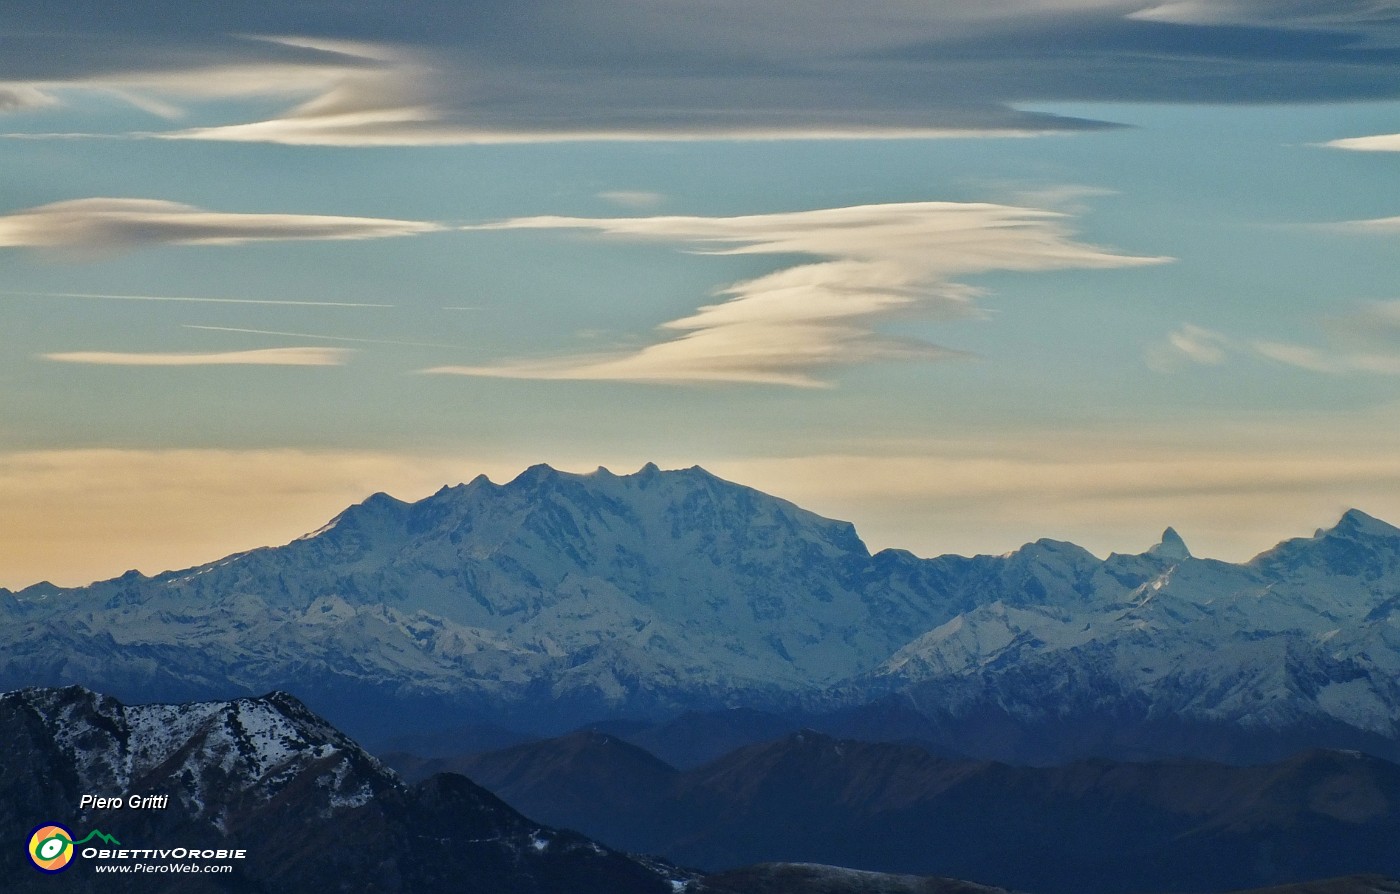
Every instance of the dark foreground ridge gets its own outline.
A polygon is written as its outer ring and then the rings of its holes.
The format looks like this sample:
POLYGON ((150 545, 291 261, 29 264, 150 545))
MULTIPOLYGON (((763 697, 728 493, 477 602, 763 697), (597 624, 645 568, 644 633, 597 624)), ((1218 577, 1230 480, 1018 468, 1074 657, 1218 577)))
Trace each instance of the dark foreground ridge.
MULTIPOLYGON (((501 894, 673 894, 695 875, 612 851, 578 834, 533 823, 463 776, 444 773, 410 786, 286 693, 228 702, 129 707, 80 687, 16 691, 0 696, 0 839, 10 843, 0 851, 0 888, 8 892, 283 892, 336 891, 501 894), (129 849, 243 849, 247 859, 226 861, 236 866, 230 875, 108 874, 96 872, 99 861, 78 856, 59 878, 43 875, 29 865, 23 844, 35 825, 60 822, 80 837, 97 828, 129 849), (78 810, 82 794, 169 796, 169 806, 159 810, 78 810)), ((145 859, 115 864, 190 862, 145 859)))
MULTIPOLYGON (((769 862, 707 875, 660 860, 627 855, 577 834, 533 822, 463 776, 445 772, 410 786, 285 692, 227 702, 130 706, 79 687, 20 690, 0 695, 0 837, 13 845, 0 850, 0 888, 7 892, 239 892, 243 894, 303 894, 307 892, 539 894, 1008 894, 1005 890, 948 878, 857 870, 804 862, 769 862), (22 844, 37 825, 59 822, 93 846, 155 851, 175 848, 246 851, 232 874, 104 874, 95 867, 124 861, 80 856, 58 877, 38 873, 29 863, 22 844), (169 797, 162 809, 77 809, 82 796, 88 794, 169 797)), ((1355 876, 1281 889, 1272 894, 1400 894, 1400 885, 1381 876, 1355 876)), ((1311 796, 1329 798, 1333 813, 1375 810, 1375 802, 1349 798, 1324 769, 1311 796)), ((1097 890, 1209 890, 1204 884, 1147 888, 1122 878, 1097 890)), ((568 743, 572 754, 617 744, 590 732, 568 743)), ((797 752, 857 747, 805 734, 797 752)), ((822 822, 817 803, 804 821, 772 811, 767 822, 822 822)), ((1043 814, 1036 834, 1044 840, 1058 818, 1043 814)), ((1036 842, 1031 834, 1001 846, 1010 852, 1036 842)), ((754 753, 740 760, 777 766, 773 756, 754 753)), ((758 817, 751 811, 731 818, 752 830, 758 817)), ((706 774, 734 777, 733 769, 717 765, 706 774)), ((172 860, 149 855, 136 862, 163 864, 172 860)), ((1247 812, 1234 820, 1246 826, 1258 818, 1247 812)), ((823 762, 806 760, 802 772, 811 772, 823 762)), ((646 773, 666 772, 653 758, 646 773)), ((1069 776, 1083 776, 1084 768, 1067 768, 1069 776)), ((730 793, 725 811, 740 803, 730 793)), ((649 762, 630 754, 633 766, 649 762)), ((1287 814, 1287 798, 1275 807, 1287 814)), ((1180 781, 1162 776, 1167 788, 1180 781)), ((792 742, 774 747, 791 752, 792 742)))
POLYGON ((843 740, 807 731, 737 750, 705 766, 679 771, 619 737, 583 730, 571 735, 447 761, 524 812, 629 850, 660 854, 683 865, 719 870, 778 859, 963 878, 1044 894, 1115 894, 1134 891, 1219 891, 1370 871, 1400 875, 1400 766, 1361 753, 1312 750, 1278 763, 1245 767, 1185 760, 1127 763, 1093 759, 1056 767, 1023 767, 939 757, 916 745, 843 740))

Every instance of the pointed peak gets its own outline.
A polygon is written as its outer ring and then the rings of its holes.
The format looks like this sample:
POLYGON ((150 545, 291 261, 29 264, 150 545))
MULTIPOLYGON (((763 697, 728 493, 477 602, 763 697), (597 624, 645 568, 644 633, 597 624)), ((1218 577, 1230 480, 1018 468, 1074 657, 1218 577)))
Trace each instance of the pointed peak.
POLYGON ((1400 535, 1400 529, 1357 509, 1353 508, 1346 511, 1332 530, 1334 532, 1352 535, 1366 535, 1392 538, 1400 535))
POLYGON ((647 462, 635 475, 650 477, 660 474, 660 468, 653 462, 647 462))
POLYGON ((1159 543, 1148 549, 1147 554, 1155 557, 1172 560, 1183 560, 1192 557, 1188 547, 1173 527, 1167 527, 1162 534, 1159 543))

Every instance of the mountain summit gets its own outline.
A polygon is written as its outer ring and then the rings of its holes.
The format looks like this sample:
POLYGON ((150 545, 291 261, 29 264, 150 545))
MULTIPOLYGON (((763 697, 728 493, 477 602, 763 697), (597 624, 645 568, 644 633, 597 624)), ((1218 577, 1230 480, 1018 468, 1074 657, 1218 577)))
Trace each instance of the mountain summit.
MULTIPOLYGON (((499 710, 516 703, 571 724, 612 713, 650 713, 743 700, 770 706, 861 673, 945 614, 925 596, 872 584, 872 557, 849 523, 824 518, 785 501, 718 478, 700 467, 668 472, 649 464, 633 475, 570 474, 537 464, 502 486, 480 477, 410 504, 379 493, 347 509, 322 528, 285 546, 255 550, 202 566, 152 577, 128 576, 78 589, 46 591, 42 600, 22 592, 13 608, 36 623, 53 612, 67 613, 69 667, 102 677, 119 692, 182 700, 216 692, 292 688, 345 704, 362 701, 367 690, 454 704, 457 710, 499 710)), ((18 635, 0 666, 0 683, 64 682, 42 668, 51 661, 37 642, 18 635)))
POLYGON ((1160 542, 1148 550, 1148 555, 1174 561, 1181 561, 1192 557, 1184 541, 1172 527, 1167 527, 1162 534, 1160 542))
POLYGON ((925 726, 899 728, 964 753, 1039 761, 1087 753, 1156 754, 1156 744, 1220 758, 1246 738, 1245 754, 1293 743, 1388 749, 1400 733, 1400 530, 1354 510, 1318 536, 1288 541, 1243 565, 1195 559, 1172 528, 1148 553, 1098 558, 1074 544, 1044 538, 1003 556, 919 558, 901 550, 869 552, 852 527, 694 467, 668 472, 649 464, 634 474, 572 474, 537 464, 504 485, 480 477, 411 503, 378 493, 294 542, 148 578, 134 572, 83 588, 39 586, 0 598, 0 687, 93 682, 127 698, 182 701, 286 688, 361 736, 470 722, 555 732, 605 717, 660 720, 686 712, 739 708, 784 714, 856 711, 878 703, 881 716, 923 716, 925 726))

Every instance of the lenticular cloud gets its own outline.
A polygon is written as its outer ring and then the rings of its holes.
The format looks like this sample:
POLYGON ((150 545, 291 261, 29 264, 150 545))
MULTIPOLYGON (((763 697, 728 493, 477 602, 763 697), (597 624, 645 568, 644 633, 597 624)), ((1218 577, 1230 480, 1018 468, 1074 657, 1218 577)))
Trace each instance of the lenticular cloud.
POLYGON ((518 378, 625 380, 663 382, 748 382, 812 387, 826 384, 817 373, 834 367, 877 360, 950 357, 959 353, 937 345, 881 334, 877 323, 899 314, 928 319, 954 319, 978 316, 977 291, 954 277, 993 271, 1044 271, 1075 268, 1111 268, 1157 263, 1166 259, 1125 255, 1074 240, 1061 213, 993 204, 920 202, 721 218, 671 216, 615 219, 532 217, 486 225, 498 229, 585 229, 618 238, 675 242, 705 253, 803 255, 815 260, 721 288, 715 295, 723 300, 661 326, 661 340, 627 354, 562 357, 540 362, 507 362, 493 365, 436 367, 427 372, 518 378))
POLYGON ((154 245, 227 245, 261 241, 306 240, 356 240, 412 235, 442 229, 436 223, 387 219, 276 213, 272 214, 218 212, 162 200, 127 198, 89 198, 52 203, 0 216, 0 247, 19 247, 88 250, 112 250, 154 245))

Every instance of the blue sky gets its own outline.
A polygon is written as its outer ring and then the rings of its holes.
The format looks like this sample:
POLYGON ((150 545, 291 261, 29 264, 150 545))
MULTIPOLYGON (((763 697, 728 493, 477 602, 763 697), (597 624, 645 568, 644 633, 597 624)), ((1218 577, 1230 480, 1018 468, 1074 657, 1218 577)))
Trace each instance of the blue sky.
POLYGON ((499 481, 540 460, 577 471, 697 465, 855 523, 870 544, 933 553, 1003 552, 1040 535, 1075 540, 1098 552, 1144 550, 1171 523, 1198 553, 1238 559, 1333 520, 1348 505, 1400 522, 1396 381, 1400 381, 1400 138, 1400 7, 1391 3, 1008 1, 966 10, 959 4, 711 3, 698 21, 691 4, 589 4, 233 4, 197 22, 157 2, 25 11, 0 38, 0 587, 162 570, 293 537, 376 489, 410 499, 483 472, 499 481))

